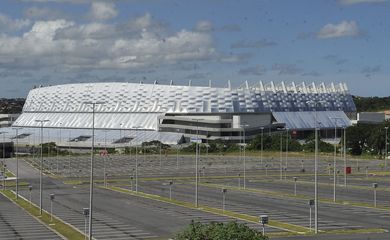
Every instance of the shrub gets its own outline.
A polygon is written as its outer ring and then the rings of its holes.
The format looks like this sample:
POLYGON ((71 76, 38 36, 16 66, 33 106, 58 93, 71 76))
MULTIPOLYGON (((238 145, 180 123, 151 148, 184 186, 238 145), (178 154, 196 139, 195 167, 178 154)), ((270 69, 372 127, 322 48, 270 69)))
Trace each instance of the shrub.
POLYGON ((256 230, 250 228, 244 224, 235 222, 230 222, 226 224, 222 223, 212 222, 208 224, 204 224, 197 222, 192 221, 185 229, 177 234, 175 238, 177 240, 265 240, 269 238, 262 235, 262 233, 256 230))

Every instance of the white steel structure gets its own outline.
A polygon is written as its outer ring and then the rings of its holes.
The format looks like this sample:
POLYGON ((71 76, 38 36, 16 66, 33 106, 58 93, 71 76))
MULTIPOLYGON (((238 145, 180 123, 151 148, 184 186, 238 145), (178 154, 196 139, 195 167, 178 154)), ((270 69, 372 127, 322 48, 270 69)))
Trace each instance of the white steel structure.
POLYGON ((244 124, 248 126, 245 130, 248 136, 259 133, 261 127, 270 128, 275 127, 275 120, 271 112, 312 112, 314 108, 306 103, 311 100, 327 102, 316 111, 333 112, 341 112, 348 115, 356 113, 356 108, 345 84, 295 84, 293 81, 290 85, 283 82, 276 84, 272 82, 265 84, 261 82, 251 87, 247 82, 239 88, 233 90, 229 83, 227 88, 190 86, 185 86, 133 83, 93 83, 71 84, 43 87, 31 90, 27 98, 22 113, 13 126, 33 128, 39 125, 35 120, 40 119, 50 119, 45 128, 92 129, 92 119, 89 106, 83 103, 90 101, 101 101, 105 103, 96 107, 95 118, 95 128, 99 130, 107 129, 114 130, 131 130, 136 126, 148 130, 181 133, 188 137, 194 137, 196 128, 199 127, 199 133, 202 138, 235 140, 239 139, 240 126, 244 124), (195 122, 196 117, 201 120, 195 122))

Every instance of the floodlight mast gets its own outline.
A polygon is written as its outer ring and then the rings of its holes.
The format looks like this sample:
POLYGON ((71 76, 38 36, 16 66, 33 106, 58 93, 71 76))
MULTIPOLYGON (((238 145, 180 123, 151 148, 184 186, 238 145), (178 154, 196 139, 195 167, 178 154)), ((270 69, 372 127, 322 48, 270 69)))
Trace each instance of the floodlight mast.
POLYGON ((90 192, 89 207, 90 211, 89 218, 89 239, 92 240, 92 224, 93 204, 93 185, 94 181, 93 177, 94 173, 93 174, 94 166, 94 145, 95 125, 95 109, 96 105, 100 105, 105 103, 106 102, 94 101, 86 101, 88 102, 83 102, 83 104, 90 105, 92 106, 92 134, 91 153, 91 159, 90 168, 91 166, 90 173, 90 192))
POLYGON ((41 128, 40 137, 41 146, 40 153, 41 157, 40 166, 40 188, 39 192, 40 190, 39 196, 40 194, 40 215, 42 215, 42 182, 43 158, 43 127, 44 123, 51 121, 47 119, 42 119, 44 120, 36 120, 34 121, 40 123, 41 128))
POLYGON ((317 106, 321 106, 326 101, 317 101, 312 100, 305 102, 308 104, 314 104, 315 120, 314 128, 315 130, 315 178, 315 191, 314 207, 315 207, 314 211, 315 217, 314 215, 315 225, 315 234, 319 233, 318 232, 318 126, 317 128, 318 125, 317 106))

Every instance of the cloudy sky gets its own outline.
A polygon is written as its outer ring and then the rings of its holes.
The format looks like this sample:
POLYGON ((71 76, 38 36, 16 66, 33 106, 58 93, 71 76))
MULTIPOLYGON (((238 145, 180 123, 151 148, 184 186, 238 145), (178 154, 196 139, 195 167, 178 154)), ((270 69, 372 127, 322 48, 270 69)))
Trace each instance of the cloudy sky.
POLYGON ((49 85, 84 82, 138 82, 153 83, 156 79, 159 83, 166 84, 173 80, 175 84, 187 84, 190 79, 193 85, 207 85, 210 79, 215 86, 226 86, 229 79, 237 87, 247 80, 251 83, 275 81, 318 82, 346 82, 352 94, 364 96, 388 96, 390 87, 390 26, 388 22, 390 10, 389 0, 182 0, 0 0, 0 97, 24 97, 34 85, 49 85))

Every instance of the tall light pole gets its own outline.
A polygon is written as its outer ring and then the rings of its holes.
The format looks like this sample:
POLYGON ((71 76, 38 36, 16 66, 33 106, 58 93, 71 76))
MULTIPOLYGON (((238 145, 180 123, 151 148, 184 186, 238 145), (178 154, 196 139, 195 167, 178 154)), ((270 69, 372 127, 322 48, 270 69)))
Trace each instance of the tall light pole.
POLYGON ((321 105, 325 101, 316 101, 310 100, 312 101, 307 101, 308 104, 312 104, 314 103, 315 118, 315 122, 314 126, 315 130, 315 174, 315 194, 314 192, 315 198, 314 200, 315 214, 314 218, 315 222, 315 234, 319 233, 318 232, 318 128, 317 111, 316 107, 321 105))
MULTIPOLYGON (((56 171, 58 175, 59 169, 59 148, 58 144, 56 145, 57 151, 57 156, 56 163, 57 167, 56 171)), ((61 141, 61 128, 62 122, 60 122, 59 125, 60 125, 59 130, 59 138, 58 143, 62 142, 61 141)))
POLYGON ((285 180, 287 179, 287 175, 288 161, 288 149, 289 133, 289 128, 286 127, 286 147, 285 162, 285 180))
POLYGON ((280 132, 280 180, 283 180, 283 158, 282 154, 283 146, 283 134, 284 133, 280 132))
POLYGON ((6 166, 5 157, 5 133, 8 133, 6 132, 2 131, 4 132, 0 132, 3 136, 3 149, 2 153, 3 159, 3 190, 7 189, 6 188, 6 184, 5 186, 6 182, 5 183, 6 175, 6 169, 5 164, 6 166))
POLYGON ((260 154, 261 162, 261 166, 263 166, 263 143, 264 131, 264 127, 261 127, 261 154, 260 152, 261 156, 260 154))
POLYGON ((68 148, 68 172, 70 178, 71 176, 71 139, 72 141, 71 134, 71 130, 69 130, 68 135, 69 133, 68 148))
POLYGON ((40 163, 40 181, 39 179, 40 185, 40 194, 39 192, 40 198, 39 197, 40 201, 39 205, 40 209, 40 215, 42 215, 42 180, 43 162, 43 126, 45 122, 49 122, 49 120, 45 119, 41 120, 36 120, 34 121, 40 123, 41 126, 40 137, 41 146, 40 151, 41 158, 40 163))
POLYGON ((243 132, 243 146, 242 144, 243 148, 243 180, 244 180, 243 184, 243 188, 246 189, 246 145, 245 141, 246 143, 245 137, 246 139, 245 131, 245 127, 246 127, 250 126, 248 124, 247 124, 240 125, 241 128, 243 132))
MULTIPOLYGON (((135 146, 135 159, 136 163, 135 172, 135 183, 136 193, 138 193, 138 152, 137 143, 135 146)), ((140 126, 136 126, 132 128, 136 129, 136 138, 138 138, 138 129, 143 128, 140 126)))
POLYGON ((162 166, 162 158, 161 151, 162 151, 161 147, 162 143, 161 145, 161 139, 160 132, 158 132, 159 142, 159 155, 160 169, 162 166))
POLYGON ((197 209, 198 205, 198 173, 198 164, 200 152, 199 149, 199 121, 204 119, 191 119, 197 122, 196 135, 196 148, 195 165, 195 206, 197 209))
POLYGON ((337 133, 337 120, 341 119, 343 119, 338 117, 329 118, 332 120, 333 119, 334 121, 334 155, 333 172, 333 176, 334 180, 333 187, 333 201, 336 202, 336 165, 337 147, 336 141, 337 133))
POLYGON ((344 187, 347 187, 347 174, 346 170, 347 166, 346 151, 346 128, 344 125, 343 130, 343 135, 344 133, 343 140, 343 153, 344 157, 343 155, 344 161, 344 187))
POLYGON ((104 148, 103 165, 103 177, 104 187, 107 187, 106 165, 106 159, 108 155, 107 148, 107 142, 106 140, 107 130, 104 130, 105 135, 104 144, 104 148))
POLYGON ((95 106, 100 104, 104 104, 104 102, 100 102, 96 101, 97 102, 84 102, 84 104, 93 106, 92 107, 92 135, 91 152, 90 171, 90 188, 89 207, 90 211, 89 218, 89 239, 92 240, 92 225, 93 205, 93 183, 94 172, 93 174, 94 166, 94 149, 95 121, 95 106))
POLYGON ((388 136, 387 131, 388 133, 388 127, 385 127, 385 167, 387 167, 387 156, 388 152, 387 148, 388 146, 388 142, 387 138, 388 136))
POLYGON ((16 140, 15 149, 16 166, 16 199, 20 198, 19 197, 19 190, 18 192, 19 188, 18 186, 19 176, 18 174, 19 170, 19 161, 17 151, 18 153, 18 140, 19 136, 18 134, 18 130, 22 128, 14 128, 14 129, 16 133, 15 140, 16 140))

